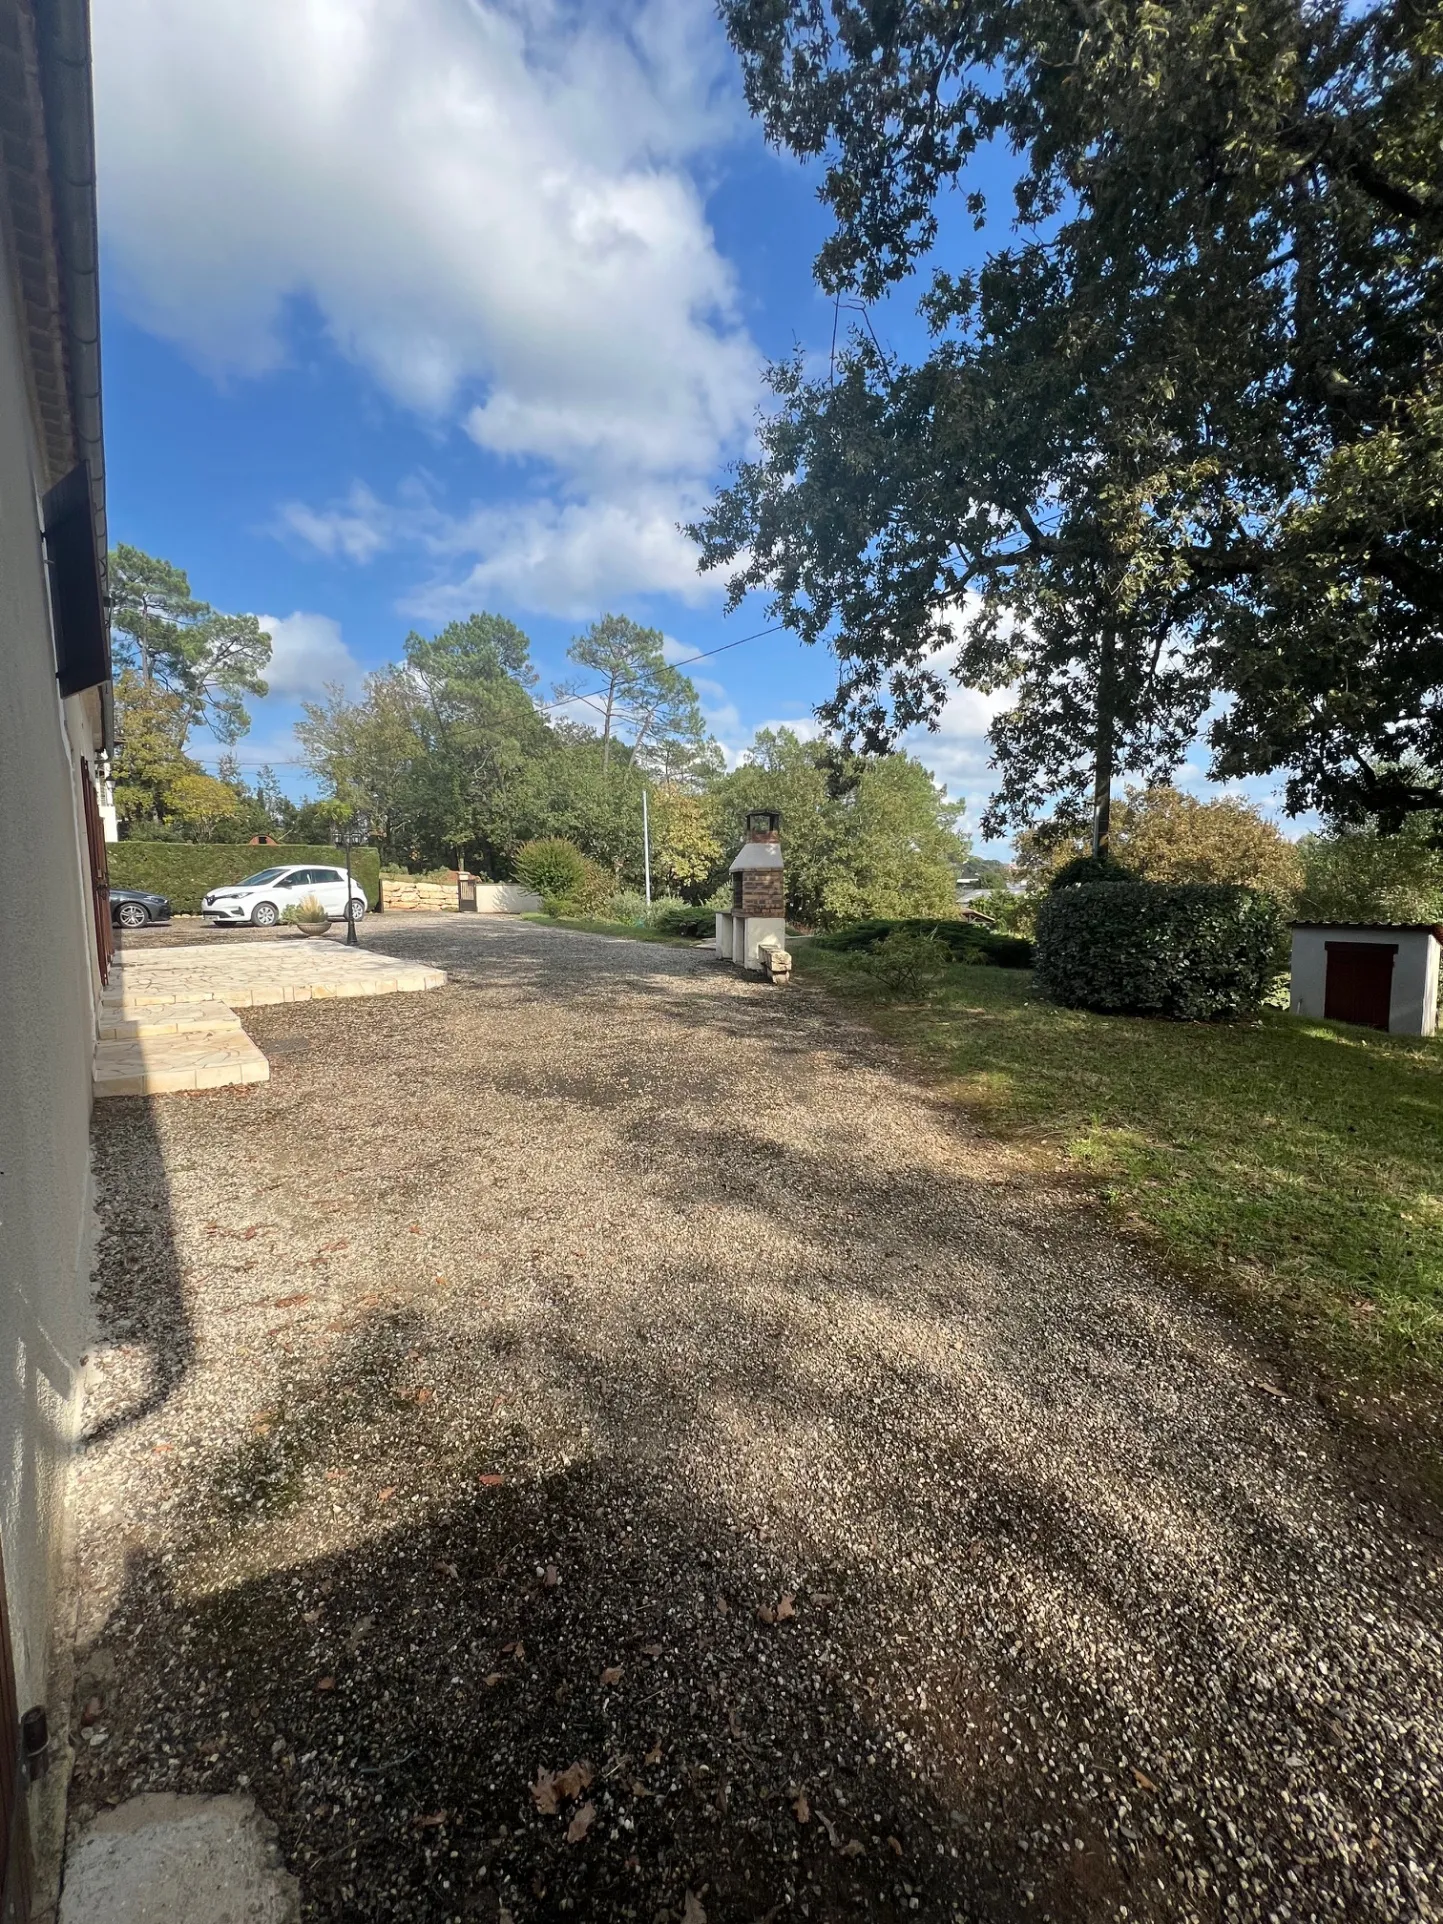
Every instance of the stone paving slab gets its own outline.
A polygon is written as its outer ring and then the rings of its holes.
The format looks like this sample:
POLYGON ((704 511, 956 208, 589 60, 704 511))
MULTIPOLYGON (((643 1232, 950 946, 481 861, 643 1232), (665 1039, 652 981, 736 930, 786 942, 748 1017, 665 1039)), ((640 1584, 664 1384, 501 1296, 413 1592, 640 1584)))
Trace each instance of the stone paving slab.
POLYGON ((415 962, 408 962, 322 938, 291 943, 192 945, 121 956, 105 998, 107 1006, 131 1010, 166 1006, 172 1003, 220 1000, 236 1008, 336 997, 419 991, 445 986, 445 971, 415 962))
POLYGON ((297 1882, 280 1865, 274 1826, 264 1819, 249 1795, 187 1796, 151 1793, 137 1796, 98 1817, 69 1853, 60 1912, 61 1924, 296 1924, 300 1912, 297 1882))
POLYGON ((233 1033, 242 1030, 239 1018, 229 1004, 213 999, 178 1001, 155 1007, 115 1002, 104 1003, 97 1031, 101 1041, 131 1041, 141 1037, 188 1032, 233 1033))
POLYGON ((237 1024, 235 1030, 182 1031, 98 1044, 93 1070, 93 1086, 96 1097, 171 1093, 268 1081, 269 1064, 264 1054, 237 1024))
POLYGON ((445 971, 329 941, 299 941, 249 945, 189 945, 120 957, 102 1000, 93 1073, 93 1090, 97 1097, 167 1093, 268 1081, 270 1068, 263 1053, 244 1033, 235 1009, 312 1000, 424 991, 445 985, 445 971))

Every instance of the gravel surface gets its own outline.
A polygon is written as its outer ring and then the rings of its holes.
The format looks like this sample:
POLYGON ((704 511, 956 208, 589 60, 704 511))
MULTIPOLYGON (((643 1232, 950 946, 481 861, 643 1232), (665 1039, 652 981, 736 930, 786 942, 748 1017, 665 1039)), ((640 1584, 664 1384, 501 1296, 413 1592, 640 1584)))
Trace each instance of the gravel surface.
POLYGON ((1388 1506, 1314 1409, 1291 1398, 1239 1335, 1109 1236, 1075 1193, 1047 1188, 810 987, 776 991, 721 969, 704 953, 497 922, 430 916, 368 921, 365 944, 446 967, 452 985, 432 994, 243 1011, 273 1067, 268 1086, 100 1105, 95 1137, 105 1219, 89 1444, 80 1467, 81 1720, 71 1822, 138 1790, 252 1790, 275 1823, 308 1919, 629 1919, 746 1924, 766 1918, 1419 1920, 1442 1918, 1443 1588, 1436 1526, 1388 1506))

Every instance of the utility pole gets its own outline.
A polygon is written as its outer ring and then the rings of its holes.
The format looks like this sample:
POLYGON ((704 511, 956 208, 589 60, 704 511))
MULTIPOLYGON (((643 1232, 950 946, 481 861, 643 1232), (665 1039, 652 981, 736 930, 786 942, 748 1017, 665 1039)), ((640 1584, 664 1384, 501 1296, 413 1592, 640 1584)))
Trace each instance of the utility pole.
POLYGON ((652 899, 651 886, 648 797, 646 786, 643 785, 642 794, 645 891, 645 900, 649 907, 652 899))

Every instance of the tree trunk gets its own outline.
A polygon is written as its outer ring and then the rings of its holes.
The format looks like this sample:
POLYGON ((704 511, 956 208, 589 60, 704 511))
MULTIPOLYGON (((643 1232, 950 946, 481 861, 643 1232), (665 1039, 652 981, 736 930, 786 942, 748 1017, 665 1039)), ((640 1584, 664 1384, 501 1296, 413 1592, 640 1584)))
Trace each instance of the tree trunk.
POLYGON ((1115 637, 1111 624, 1106 623, 1101 634, 1098 679, 1092 841, 1091 852, 1095 858, 1108 859, 1110 851, 1110 807, 1114 768, 1115 730, 1115 637))

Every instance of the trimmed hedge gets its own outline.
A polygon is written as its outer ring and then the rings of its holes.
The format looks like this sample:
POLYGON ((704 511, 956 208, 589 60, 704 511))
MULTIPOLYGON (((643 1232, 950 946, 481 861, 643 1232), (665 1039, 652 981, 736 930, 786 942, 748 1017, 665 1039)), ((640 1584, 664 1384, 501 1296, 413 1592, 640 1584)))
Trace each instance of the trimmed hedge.
POLYGON ((813 937, 816 947, 841 951, 872 950, 892 933, 900 932, 932 937, 946 947, 953 961, 968 964, 985 964, 1008 968, 1030 968, 1033 963, 1033 945, 1027 939, 984 928, 980 924, 958 919, 916 918, 876 918, 813 937))
MULTIPOLYGON (((330 845, 283 844, 268 846, 122 841, 107 846, 110 878, 115 887, 147 890, 167 896, 175 913, 198 914, 202 897, 212 888, 235 885, 250 875, 272 866, 309 864, 345 867, 344 851, 330 845)), ((364 888, 370 908, 378 907, 380 890, 380 853, 373 847, 351 849, 352 877, 364 888)))
POLYGON ((1270 894, 1233 886, 1108 882, 1065 888, 1046 897, 1038 914, 1036 949, 1037 986, 1058 1004, 1108 1013, 1153 1015, 1178 1020, 1226 1020, 1252 1015, 1259 1009, 1278 971, 1285 931, 1279 906, 1270 894))

